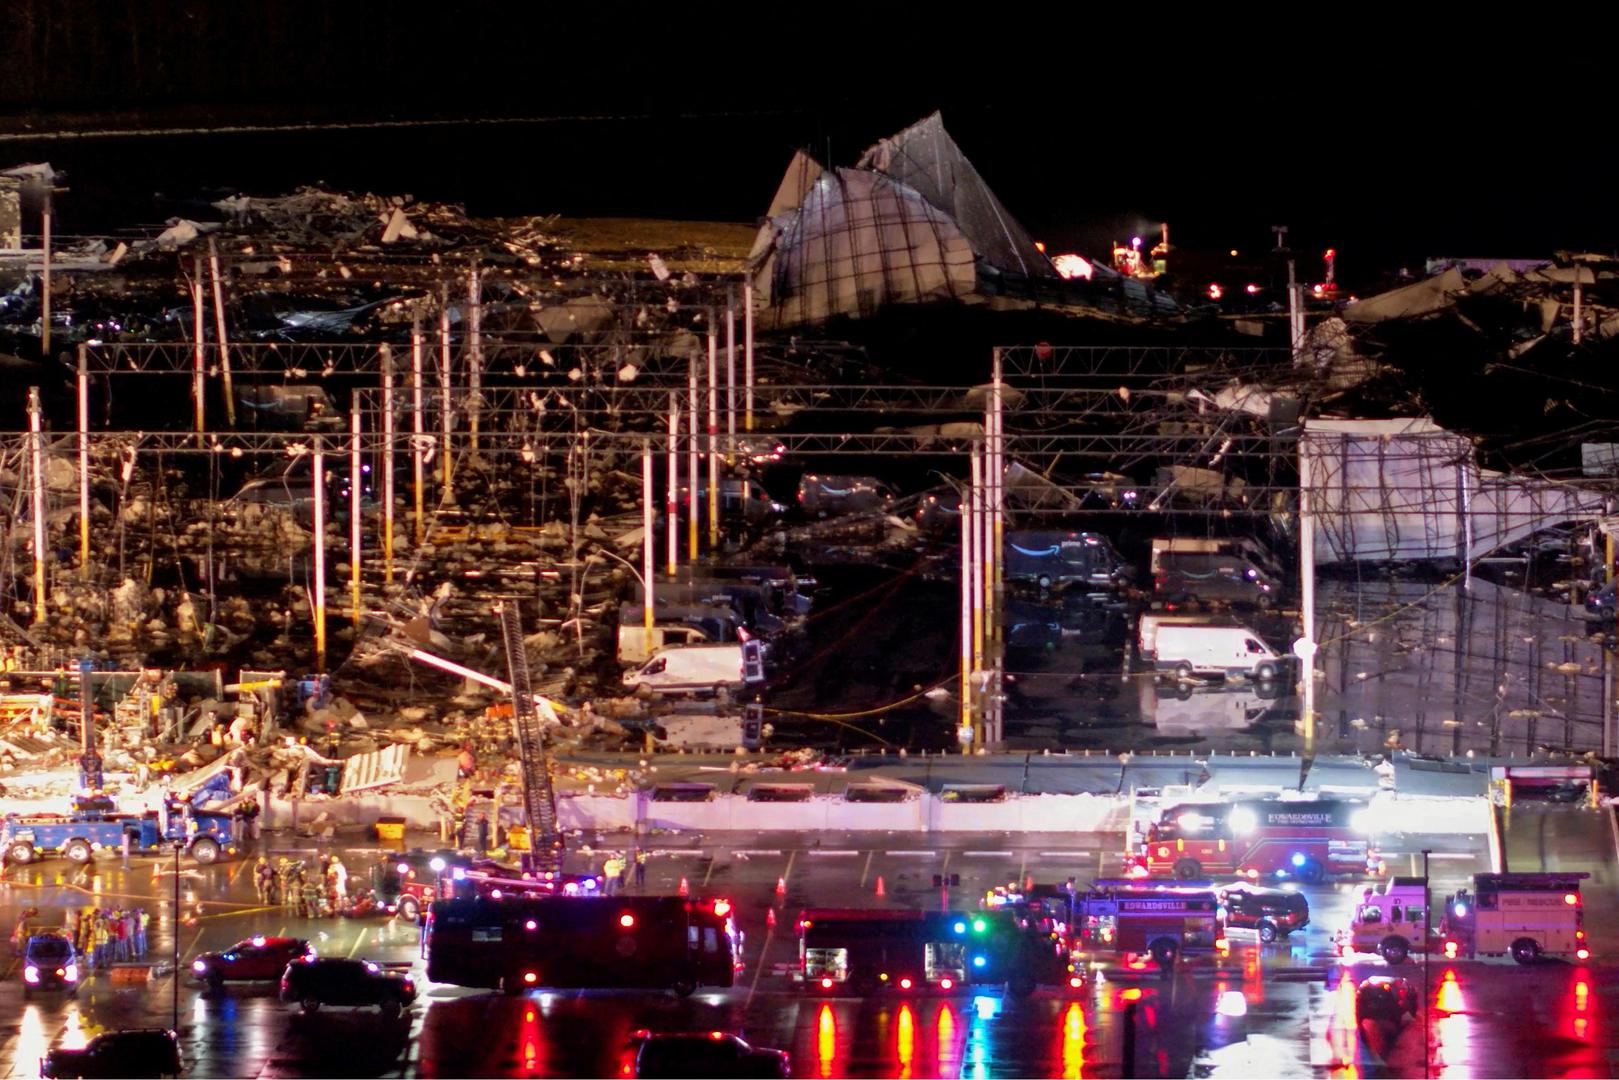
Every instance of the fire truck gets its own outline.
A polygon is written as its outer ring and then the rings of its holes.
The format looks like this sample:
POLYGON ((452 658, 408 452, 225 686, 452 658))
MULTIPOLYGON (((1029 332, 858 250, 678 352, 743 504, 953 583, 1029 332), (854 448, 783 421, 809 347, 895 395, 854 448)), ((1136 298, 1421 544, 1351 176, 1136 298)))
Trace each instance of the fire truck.
POLYGON ((862 995, 886 991, 902 994, 955 991, 982 984, 1003 984, 1016 996, 1028 995, 1039 985, 1059 985, 1075 990, 1084 987, 1084 974, 1071 971, 1067 947, 1061 935, 1023 928, 1010 911, 947 912, 883 909, 805 909, 798 920, 799 958, 798 981, 803 989, 825 993, 851 990, 862 995))
POLYGON ((700 986, 730 987, 741 969, 743 941, 729 900, 662 896, 493 898, 480 896, 466 899, 438 899, 428 912, 423 940, 428 979, 453 985, 498 989, 513 996, 537 988, 667 988, 684 997, 700 986))
POLYGON ((1425 878, 1400 876, 1388 880, 1382 890, 1375 891, 1369 886, 1364 889, 1348 924, 1335 935, 1335 945, 1340 958, 1358 953, 1376 953, 1391 965, 1402 964, 1410 953, 1426 951, 1429 947, 1428 884, 1425 878))
POLYGON ((1227 950, 1220 901, 1208 883, 1189 883, 1181 886, 1149 885, 1137 880, 1098 880, 1074 897, 1072 934, 1078 951, 1093 954, 1108 952, 1128 956, 1149 955, 1167 972, 1179 956, 1227 950))
POLYGON ((1129 872, 1132 877, 1172 877, 1192 881, 1208 875, 1235 875, 1252 880, 1295 880, 1315 884, 1337 875, 1379 874, 1383 867, 1368 841, 1364 803, 1323 800, 1258 800, 1224 804, 1181 804, 1165 810, 1134 853, 1129 872))
POLYGON ((418 922, 436 898, 483 896, 496 900, 506 897, 518 898, 551 895, 581 896, 600 891, 601 880, 593 875, 570 874, 557 871, 529 871, 506 867, 490 860, 448 850, 428 851, 418 849, 403 853, 383 852, 378 859, 375 886, 379 901, 387 911, 409 922, 418 922))
POLYGON ((1472 890, 1459 891, 1446 901, 1441 930, 1444 952, 1447 958, 1509 955, 1520 964, 1531 964, 1546 956, 1567 957, 1579 961, 1589 960, 1590 950, 1583 923, 1583 902, 1579 883, 1590 875, 1581 873, 1489 873, 1475 875, 1472 890))

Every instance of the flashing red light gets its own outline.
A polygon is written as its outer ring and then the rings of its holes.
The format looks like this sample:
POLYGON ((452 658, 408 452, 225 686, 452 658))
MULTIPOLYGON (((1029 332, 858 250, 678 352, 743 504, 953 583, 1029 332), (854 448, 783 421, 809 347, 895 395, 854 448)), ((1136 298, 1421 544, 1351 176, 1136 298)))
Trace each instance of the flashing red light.
POLYGON ((821 987, 824 989, 831 989, 834 984, 834 980, 830 977, 823 977, 821 980, 821 987))
POLYGON ((1590 952, 1588 948, 1582 947, 1576 950, 1576 958, 1582 961, 1588 960, 1590 956, 1590 952))
POLYGON ((523 981, 527 984, 532 985, 536 983, 538 977, 536 972, 528 971, 523 974, 523 981))
POLYGON ((732 905, 728 900, 722 899, 714 900, 713 909, 714 914, 718 917, 723 917, 728 915, 732 909, 732 905))
POLYGON ((1121 1001, 1127 1002, 1140 1000, 1142 996, 1142 992, 1139 988, 1134 987, 1122 990, 1119 996, 1121 1001))
POLYGON ((1444 946, 1445 955, 1447 959, 1455 959, 1458 954, 1458 946, 1456 942, 1451 941, 1447 941, 1444 946))
POLYGON ((620 926, 626 929, 631 928, 635 925, 635 915, 628 913, 620 915, 619 922, 620 926))
POLYGON ((948 977, 940 978, 939 984, 941 989, 949 991, 954 985, 954 981, 948 977))
POLYGON ((721 1031, 710 1031, 710 1038, 715 1041, 719 1041, 723 1040, 725 1033, 721 1031))
POLYGON ((1245 291, 1250 295, 1255 295, 1260 291, 1260 287, 1256 284, 1251 283, 1245 286, 1245 291))
POLYGON ((1079 976, 1075 975, 1070 977, 1069 982, 1069 986, 1074 989, 1080 989, 1083 985, 1083 979, 1079 976))
POLYGON ((491 890, 490 895, 492 899, 498 900, 502 898, 503 893, 498 887, 491 890))
POLYGON ((528 931, 535 931, 537 928, 537 924, 536 920, 530 919, 525 922, 525 929, 528 931))
POLYGON ((903 977, 899 980, 899 984, 902 990, 908 990, 912 988, 913 982, 909 977, 903 977))
POLYGON ((1207 291, 1208 295, 1211 300, 1218 300, 1222 298, 1223 294, 1223 288, 1217 283, 1211 283, 1208 287, 1207 291))
POLYGON ((1575 893, 1568 893, 1564 895, 1563 900, 1566 905, 1577 905, 1579 902, 1579 895, 1575 893))
POLYGON ((1221 938, 1216 940, 1214 944, 1216 949, 1222 952, 1225 952, 1229 950, 1229 944, 1226 938, 1221 938))

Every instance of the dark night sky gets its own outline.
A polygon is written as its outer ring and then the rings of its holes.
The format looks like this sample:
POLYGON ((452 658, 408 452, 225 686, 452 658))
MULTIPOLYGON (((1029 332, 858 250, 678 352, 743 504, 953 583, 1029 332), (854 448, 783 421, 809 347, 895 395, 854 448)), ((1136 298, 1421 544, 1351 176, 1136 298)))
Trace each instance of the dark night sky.
POLYGON ((1619 211, 1601 118, 1611 97, 1605 65, 1519 52, 1512 31, 1485 45, 1459 13, 1441 38, 1416 33, 1394 13, 1288 7, 1283 16, 1206 13, 1194 24, 1167 8, 1001 23, 986 7, 871 18, 860 10, 809 5, 775 10, 760 23, 756 10, 663 5, 560 18, 551 6, 486 3, 422 5, 292 0, 277 4, 218 4, 199 0, 13 0, 0 31, 0 132, 411 118, 590 117, 542 124, 0 143, 0 161, 48 159, 71 173, 63 225, 88 230, 160 218, 178 207, 151 199, 221 189, 271 193, 309 182, 463 201, 475 212, 645 215, 751 220, 763 211, 794 146, 810 147, 839 164, 934 108, 1010 209, 1055 250, 1075 245, 1099 254, 1107 242, 1167 219, 1179 244, 1213 248, 1270 246, 1270 224, 1290 223, 1299 249, 1339 248, 1341 275, 1372 272, 1434 254, 1535 257, 1563 247, 1619 251, 1619 211))

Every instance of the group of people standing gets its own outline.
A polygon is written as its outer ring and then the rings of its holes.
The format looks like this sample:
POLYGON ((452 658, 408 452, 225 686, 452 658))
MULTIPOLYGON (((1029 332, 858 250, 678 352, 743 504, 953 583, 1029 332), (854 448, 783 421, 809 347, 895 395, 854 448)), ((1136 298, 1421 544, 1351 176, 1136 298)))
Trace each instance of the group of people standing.
POLYGON ((259 902, 268 905, 279 904, 297 917, 309 918, 343 914, 350 905, 347 870, 338 856, 334 855, 317 862, 313 868, 301 860, 295 861, 282 857, 273 868, 267 858, 260 856, 255 867, 254 880, 259 902))
POLYGON ((68 932, 77 952, 85 957, 86 966, 94 970, 106 970, 115 962, 137 961, 146 958, 150 915, 143 909, 82 909, 72 914, 68 932))
POLYGON ((638 892, 644 887, 648 854, 644 851, 639 850, 630 855, 614 853, 608 856, 603 867, 603 896, 619 895, 622 891, 627 874, 633 874, 634 886, 638 892))

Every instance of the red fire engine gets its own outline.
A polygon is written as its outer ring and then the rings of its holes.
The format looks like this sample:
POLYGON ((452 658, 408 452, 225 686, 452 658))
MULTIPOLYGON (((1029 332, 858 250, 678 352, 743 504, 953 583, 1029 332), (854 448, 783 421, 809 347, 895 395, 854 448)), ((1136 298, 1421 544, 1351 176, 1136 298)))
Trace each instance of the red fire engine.
POLYGON ((1380 874, 1382 867, 1367 838, 1364 804, 1323 800, 1257 800, 1225 804, 1182 804, 1167 809, 1136 850, 1129 873, 1134 877, 1169 877, 1190 880, 1210 875, 1236 875, 1252 880, 1292 879, 1315 884, 1335 875, 1380 874))
POLYGON ((1194 886, 1151 885, 1131 880, 1100 880, 1074 898, 1073 932, 1077 948, 1088 953, 1111 952, 1123 955, 1151 955, 1161 968, 1168 969, 1178 956, 1227 949, 1219 900, 1205 882, 1194 886))

